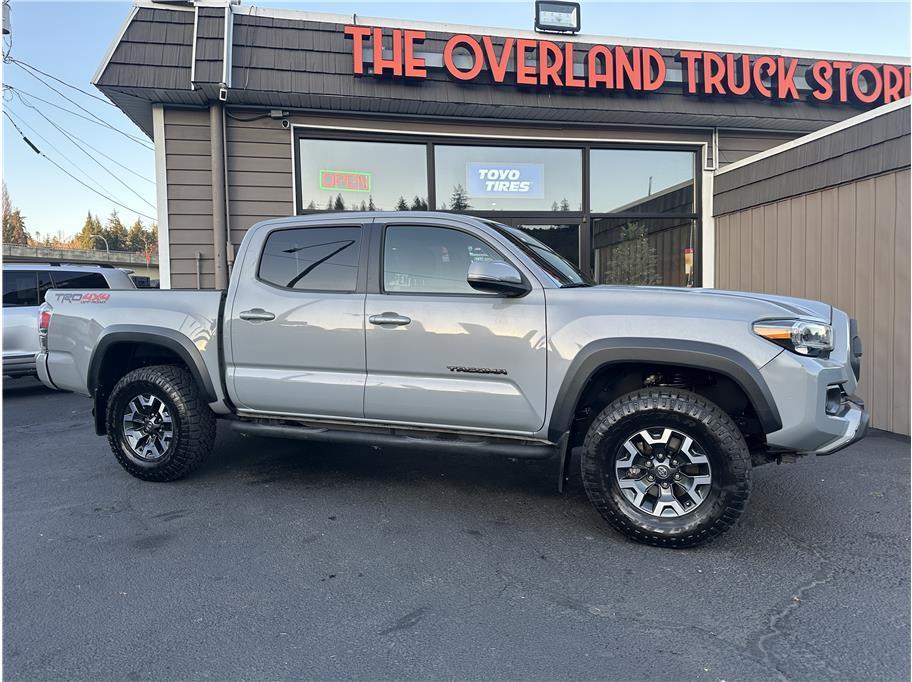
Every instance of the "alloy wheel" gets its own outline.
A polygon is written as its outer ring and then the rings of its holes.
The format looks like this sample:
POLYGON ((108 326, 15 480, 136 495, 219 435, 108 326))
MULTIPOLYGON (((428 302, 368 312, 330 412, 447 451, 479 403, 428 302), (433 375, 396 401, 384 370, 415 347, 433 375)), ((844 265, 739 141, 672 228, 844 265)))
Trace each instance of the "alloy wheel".
POLYGON ((712 487, 712 470, 705 452, 695 439, 679 429, 665 427, 643 428, 627 438, 616 455, 615 468, 616 480, 625 498, 635 508, 656 517, 674 518, 690 514, 705 501, 712 487))
POLYGON ((152 394, 145 393, 134 396, 126 405, 122 423, 122 431, 124 443, 137 458, 150 462, 160 460, 167 452, 174 438, 174 427, 171 415, 165 403, 158 397, 152 394))

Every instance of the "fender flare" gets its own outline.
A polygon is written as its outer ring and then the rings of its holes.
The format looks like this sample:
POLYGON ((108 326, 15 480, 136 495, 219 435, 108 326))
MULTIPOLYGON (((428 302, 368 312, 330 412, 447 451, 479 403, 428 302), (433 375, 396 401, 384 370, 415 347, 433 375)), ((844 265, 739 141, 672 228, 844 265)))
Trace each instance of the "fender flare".
POLYGON ((218 398, 213 383, 199 351, 189 338, 174 330, 162 327, 141 325, 114 325, 106 330, 98 340, 91 356, 88 370, 87 387, 91 395, 97 396, 100 375, 105 356, 111 347, 119 343, 143 343, 160 346, 173 352, 183 360, 202 393, 207 403, 217 402, 218 398))
POLYGON ((743 354, 730 348, 710 343, 686 340, 640 338, 619 338, 594 341, 580 349, 570 366, 559 389, 549 424, 548 439, 555 443, 570 430, 576 407, 588 382, 597 371, 609 365, 635 362, 686 367, 713 371, 729 378, 743 390, 755 412, 765 434, 782 428, 781 418, 772 395, 757 367, 743 354))

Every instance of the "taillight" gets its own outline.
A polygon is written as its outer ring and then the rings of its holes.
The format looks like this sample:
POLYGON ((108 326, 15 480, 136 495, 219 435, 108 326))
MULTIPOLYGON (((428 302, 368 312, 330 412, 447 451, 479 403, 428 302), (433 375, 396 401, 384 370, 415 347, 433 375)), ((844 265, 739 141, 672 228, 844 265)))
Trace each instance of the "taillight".
POLYGON ((47 349, 47 335, 52 315, 52 308, 48 303, 44 303, 39 307, 38 318, 39 343, 41 350, 46 351, 47 349))

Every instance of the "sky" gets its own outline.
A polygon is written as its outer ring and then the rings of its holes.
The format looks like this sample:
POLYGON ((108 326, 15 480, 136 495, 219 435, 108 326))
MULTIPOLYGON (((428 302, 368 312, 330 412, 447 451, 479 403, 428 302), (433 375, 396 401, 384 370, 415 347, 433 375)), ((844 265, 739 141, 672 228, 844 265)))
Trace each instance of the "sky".
MULTIPOLYGON (((128 225, 142 215, 155 216, 154 158, 150 142, 136 126, 113 106, 91 98, 43 76, 53 87, 121 132, 139 138, 140 142, 57 108, 62 107, 89 116, 13 63, 6 63, 3 70, 3 83, 22 90, 22 97, 5 90, 2 105, 40 151, 109 198, 88 190, 31 150, 4 116, 3 121, 3 173, 13 205, 21 209, 31 234, 70 236, 80 229, 89 210, 105 219, 115 207, 128 225), (101 164, 96 163, 40 114, 74 137, 101 164), (91 146, 126 167, 129 171, 92 151, 91 146)), ((590 34, 900 56, 910 55, 910 7, 908 2, 760 2, 597 2, 582 0, 582 32, 590 34)), ((131 7, 129 2, 46 2, 11 0, 12 47, 4 40, 4 53, 79 88, 100 95, 90 82, 131 7)), ((260 6, 528 29, 532 25, 533 1, 511 2, 361 2, 264 2, 260 6)))

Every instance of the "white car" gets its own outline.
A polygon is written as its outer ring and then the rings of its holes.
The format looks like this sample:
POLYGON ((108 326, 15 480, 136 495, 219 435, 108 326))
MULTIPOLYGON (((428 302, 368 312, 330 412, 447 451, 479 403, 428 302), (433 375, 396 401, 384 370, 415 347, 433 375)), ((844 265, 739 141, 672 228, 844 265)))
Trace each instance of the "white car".
POLYGON ((135 289, 134 284, 127 271, 111 267, 89 265, 47 264, 36 263, 32 264, 4 264, 3 269, 3 375, 12 378, 35 374, 35 357, 38 351, 38 307, 44 300, 45 293, 50 289, 135 289))

